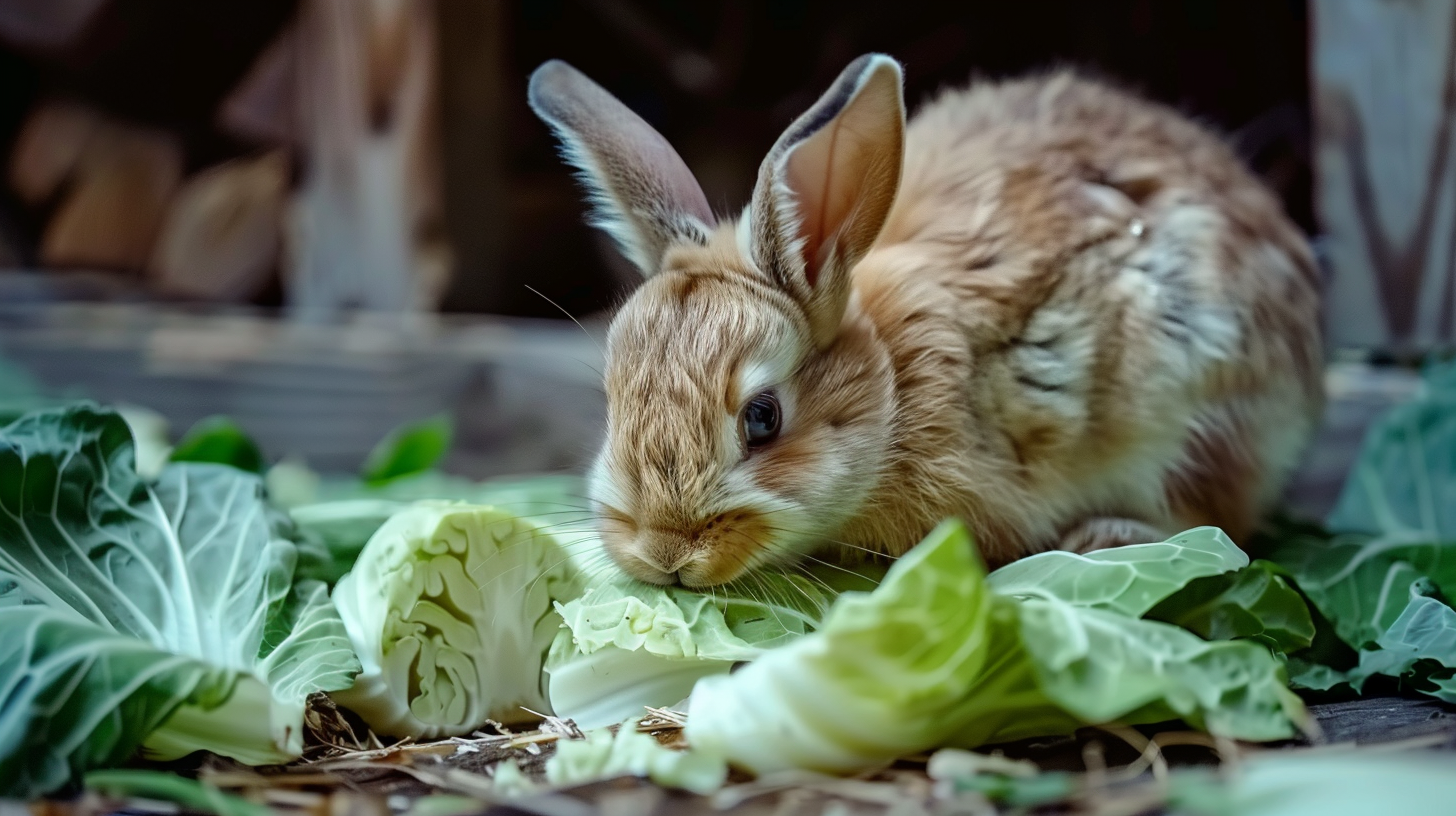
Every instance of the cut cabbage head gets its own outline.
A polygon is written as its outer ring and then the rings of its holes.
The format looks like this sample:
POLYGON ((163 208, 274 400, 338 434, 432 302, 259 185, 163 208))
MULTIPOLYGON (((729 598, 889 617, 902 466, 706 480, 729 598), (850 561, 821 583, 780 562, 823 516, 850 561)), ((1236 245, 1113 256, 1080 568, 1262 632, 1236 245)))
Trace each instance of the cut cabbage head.
POLYGON ((422 501, 390 517, 368 541, 352 571, 341 579, 332 594, 364 669, 352 687, 333 695, 337 702, 359 714, 376 733, 431 738, 468 734, 491 720, 504 723, 529 721, 548 711, 542 661, 561 624, 552 602, 577 595, 579 571, 563 545, 539 524, 493 507, 422 501))

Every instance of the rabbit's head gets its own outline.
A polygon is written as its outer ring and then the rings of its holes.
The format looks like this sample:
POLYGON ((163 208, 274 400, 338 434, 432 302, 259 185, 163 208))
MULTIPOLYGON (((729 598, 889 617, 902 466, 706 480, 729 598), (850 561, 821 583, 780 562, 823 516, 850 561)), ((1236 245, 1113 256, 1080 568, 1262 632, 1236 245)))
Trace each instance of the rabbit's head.
POLYGON ((590 496, 607 551, 628 574, 652 583, 706 586, 727 582, 762 564, 795 560, 831 536, 874 488, 893 441, 894 366, 852 298, 851 271, 874 243, 894 202, 901 171, 905 121, 899 64, 884 55, 865 55, 849 65, 827 92, 780 137, 762 163, 751 201, 738 219, 715 217, 689 168, 660 134, 602 88, 562 61, 546 62, 530 78, 529 103, 560 137, 566 159, 579 170, 593 206, 592 223, 606 231, 646 278, 611 322, 606 353, 607 437, 590 475, 590 496))

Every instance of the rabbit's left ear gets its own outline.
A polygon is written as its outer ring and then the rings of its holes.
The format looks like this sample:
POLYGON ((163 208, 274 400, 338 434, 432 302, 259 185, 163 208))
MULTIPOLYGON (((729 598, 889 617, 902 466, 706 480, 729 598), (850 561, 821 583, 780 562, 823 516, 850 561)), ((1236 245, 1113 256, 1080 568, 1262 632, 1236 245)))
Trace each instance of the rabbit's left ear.
POLYGON ((706 198, 693 174, 664 137, 606 90, 563 61, 551 60, 538 67, 529 80, 528 101, 534 112, 551 127, 561 141, 566 160, 579 169, 593 207, 591 223, 609 233, 626 257, 647 276, 657 273, 667 248, 679 240, 706 245, 714 219, 706 198))
POLYGON ((762 163, 748 214, 753 258, 758 267, 803 307, 817 347, 824 348, 835 338, 850 294, 850 272, 875 242, 894 202, 901 174, 905 123, 901 67, 892 57, 868 53, 848 65, 828 91, 783 134, 762 163))

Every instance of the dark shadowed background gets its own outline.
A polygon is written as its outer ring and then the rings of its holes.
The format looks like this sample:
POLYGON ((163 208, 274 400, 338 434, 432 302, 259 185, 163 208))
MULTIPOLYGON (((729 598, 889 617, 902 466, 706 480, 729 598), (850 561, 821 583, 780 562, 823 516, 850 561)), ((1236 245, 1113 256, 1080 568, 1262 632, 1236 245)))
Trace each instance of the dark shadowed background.
MULTIPOLYGON (((213 413, 235 416, 273 458, 298 454, 323 467, 352 468, 391 426, 445 411, 457 420, 450 468, 470 475, 580 467, 598 441, 603 410, 594 340, 564 319, 556 304, 594 331, 639 277, 584 221, 581 193, 525 99, 528 74, 547 58, 567 59, 641 114, 677 147, 720 212, 742 207, 766 149, 857 54, 882 50, 904 62, 910 107, 948 84, 1074 65, 1174 106, 1227 135, 1315 242, 1329 282, 1330 349, 1397 358, 1451 343, 1456 305, 1456 163, 1450 160, 1456 114, 1456 0, 1140 0, 979 2, 567 0, 0 0, 0 150, 7 176, 0 188, 0 353, 51 390, 75 389, 103 401, 139 403, 159 410, 178 431, 213 413)), ((1316 510, 1330 502, 1369 418, 1414 387, 1409 372, 1332 369, 1326 428, 1294 493, 1316 510)))
MULTIPOLYGON (((664 133, 698 175, 715 209, 735 209, 745 201, 758 161, 783 127, 857 54, 877 49, 905 62, 909 103, 974 75, 1003 76, 1061 64, 1083 67, 1172 104, 1229 134, 1278 190, 1299 224, 1313 231, 1309 153, 1308 26, 1305 3, 1294 0, 1117 0, 1098 2, 941 3, 790 0, 775 2, 672 2, 668 0, 535 0, 519 3, 443 0, 437 4, 445 227, 457 264, 442 309, 559 318, 554 308, 525 288, 526 281, 577 315, 608 306, 632 279, 602 241, 582 224, 579 192, 555 155, 553 141, 525 104, 526 77, 544 59, 564 58, 595 78, 664 133)), ((79 99, 125 120, 158 126, 181 137, 188 173, 258 149, 258 144, 222 132, 215 124, 220 103, 296 11, 290 0, 115 0, 101 7, 73 41, 59 48, 8 47, 0 51, 0 151, 6 155, 32 106, 53 96, 79 99)), ((23 205, 8 188, 0 202, 7 239, 22 262, 33 262, 49 207, 23 205)), ((275 284, 251 298, 261 305, 277 304, 281 295, 275 284)))

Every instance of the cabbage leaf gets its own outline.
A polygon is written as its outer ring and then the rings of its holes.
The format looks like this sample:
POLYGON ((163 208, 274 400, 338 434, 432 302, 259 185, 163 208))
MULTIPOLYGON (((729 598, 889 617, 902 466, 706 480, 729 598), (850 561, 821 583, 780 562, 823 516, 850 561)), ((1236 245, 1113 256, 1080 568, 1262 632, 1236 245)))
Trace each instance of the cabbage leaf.
POLYGON ((1430 365, 1424 373, 1421 390, 1413 399, 1390 410, 1367 430, 1358 458, 1326 523, 1332 531, 1401 535, 1440 541, 1456 541, 1456 360, 1430 365))
POLYGON ((1131 545, 1081 554, 1054 550, 1010 563, 987 576, 988 585, 1001 595, 1024 598, 1051 596, 1076 605, 1138 618, 1193 579, 1226 573, 1246 566, 1250 559, 1218 528, 1202 527, 1186 531, 1165 542, 1131 545))
POLYGON ((727 781, 728 767, 721 757, 691 750, 676 750, 663 746, 652 736, 638 730, 636 721, 627 721, 614 731, 604 728, 588 732, 583 739, 557 741, 555 753, 545 763, 546 781, 553 786, 566 787, 626 776, 648 778, 660 785, 706 795, 718 790, 727 781))
POLYGON ((1285 571, 1268 561, 1259 560, 1235 571, 1197 578, 1147 612, 1145 617, 1178 625, 1208 640, 1254 639, 1281 653, 1291 653, 1311 647, 1316 634, 1316 626, 1303 596, 1292 587, 1285 571))
POLYGON ((281 762, 301 752, 304 706, 309 693, 346 686, 358 668, 340 621, 319 584, 292 584, 297 548, 282 535, 282 519, 264 502, 259 478, 221 465, 172 464, 152 483, 137 475, 133 437, 121 415, 85 404, 27 414, 0 432, 0 664, 0 793, 25 797, 54 790, 90 768, 118 764, 143 746, 154 758, 173 758, 204 748, 250 763, 281 762))
POLYGON ((874 592, 842 594, 817 632, 769 652, 733 674, 708 676, 697 683, 689 701, 686 735, 690 744, 760 774, 794 767, 835 773, 865 769, 906 754, 944 745, 970 748, 993 742, 1069 732, 1082 725, 1113 720, 1136 723, 1178 718, 1234 738, 1266 740, 1292 736, 1303 707, 1285 687, 1282 667, 1264 647, 1251 641, 1206 641, 1176 626, 1129 616, 1145 611, 1181 586, 1160 568, 1100 569, 1104 563, 1151 563, 1155 553, 1176 558, 1192 576, 1237 568, 1247 561, 1220 533, 1192 531, 1173 546, 1203 551, 1198 554, 1162 548, 1143 549, 1146 559, 1112 551, 1068 558, 1058 552, 1030 557, 1053 563, 1051 573, 1072 576, 1079 568, 1059 565, 1095 563, 1109 584, 1103 589, 1080 580, 1054 580, 1037 587, 1028 579, 1039 571, 1023 567, 994 582, 987 580, 967 528, 952 519, 891 567, 884 581, 874 592))
POLYGON ((1325 690, 1346 683, 1359 692, 1374 675, 1394 676, 1411 687, 1450 702, 1456 695, 1456 638, 1456 616, 1449 599, 1456 596, 1456 361, 1428 367, 1422 390, 1414 399, 1391 410, 1371 427, 1327 525, 1333 534, 1306 533, 1287 536, 1273 549, 1270 558, 1285 568, 1346 645, 1358 651, 1358 665, 1332 667, 1304 659, 1292 664, 1298 685, 1325 690))
POLYGON ((872 589, 884 573, 883 567, 867 564, 851 569, 819 565, 793 573, 755 575, 705 594, 680 587, 653 586, 622 577, 596 581, 577 597, 556 603, 564 624, 546 659, 552 712, 590 730, 642 715, 644 707, 673 706, 686 698, 699 678, 728 672, 738 663, 748 661, 814 630, 841 591, 872 589))

